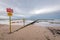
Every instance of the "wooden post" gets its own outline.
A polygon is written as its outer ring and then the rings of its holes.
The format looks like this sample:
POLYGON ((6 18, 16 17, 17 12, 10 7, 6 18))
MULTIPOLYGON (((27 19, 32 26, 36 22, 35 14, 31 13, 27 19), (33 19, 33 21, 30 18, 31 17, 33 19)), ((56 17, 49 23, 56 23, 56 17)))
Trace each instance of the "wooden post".
POLYGON ((25 18, 23 18, 23 26, 25 26, 25 18))
POLYGON ((9 26, 10 32, 11 34, 11 16, 9 16, 9 22, 10 28, 9 26))

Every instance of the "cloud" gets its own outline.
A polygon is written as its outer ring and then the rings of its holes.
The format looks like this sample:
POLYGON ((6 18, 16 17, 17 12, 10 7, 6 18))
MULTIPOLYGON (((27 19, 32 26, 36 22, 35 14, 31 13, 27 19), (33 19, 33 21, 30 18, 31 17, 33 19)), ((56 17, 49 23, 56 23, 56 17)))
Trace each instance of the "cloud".
POLYGON ((8 19, 8 16, 0 16, 0 19, 8 19))
POLYGON ((15 14, 12 16, 21 17, 25 17, 25 15, 15 14))
POLYGON ((0 3, 0 9, 4 9, 2 10, 0 10, 1 13, 2 11, 6 12, 6 8, 12 8, 15 14, 20 14, 24 13, 22 9, 20 8, 22 7, 18 7, 22 5, 21 4, 19 1, 15 0, 14 1, 8 0, 9 1, 4 1, 6 2, 2 1, 0 3))
POLYGON ((6 13, 7 15, 6 8, 12 8, 14 12, 13 13, 13 17, 16 17, 14 16, 19 17, 29 17, 33 15, 34 14, 40 14, 45 13, 52 12, 60 10, 60 5, 59 7, 60 3, 60 0, 11 0, 13 1, 9 0, 5 1, 7 0, 1 0, 0 3, 0 15, 1 17, 6 16, 7 16, 6 13), (54 5, 55 5, 55 6, 54 7, 54 5))
POLYGON ((47 7, 40 9, 37 10, 35 9, 31 11, 31 14, 41 14, 45 13, 54 12, 60 10, 60 6, 50 6, 52 7, 47 7))
POLYGON ((18 6, 12 6, 12 4, 10 5, 3 2, 0 2, 0 14, 2 14, 2 12, 5 12, 4 14, 6 14, 6 7, 7 8, 12 8, 15 14, 16 13, 18 14, 23 12, 20 10, 22 9, 18 8, 18 6))

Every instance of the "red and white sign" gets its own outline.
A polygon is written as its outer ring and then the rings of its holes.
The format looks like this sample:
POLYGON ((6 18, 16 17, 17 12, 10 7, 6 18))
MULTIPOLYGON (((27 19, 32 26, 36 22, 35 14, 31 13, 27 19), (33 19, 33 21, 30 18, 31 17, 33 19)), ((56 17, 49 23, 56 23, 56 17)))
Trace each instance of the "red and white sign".
POLYGON ((6 11, 9 12, 13 13, 13 9, 9 8, 6 8, 6 11))
POLYGON ((12 16, 13 15, 12 12, 13 14, 13 9, 9 8, 6 8, 6 10, 8 14, 8 16, 12 16))

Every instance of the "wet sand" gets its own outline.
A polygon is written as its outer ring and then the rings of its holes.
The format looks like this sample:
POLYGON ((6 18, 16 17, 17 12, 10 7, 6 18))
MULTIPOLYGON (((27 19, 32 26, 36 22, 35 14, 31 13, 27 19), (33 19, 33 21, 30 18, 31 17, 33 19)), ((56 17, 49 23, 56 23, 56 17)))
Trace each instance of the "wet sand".
POLYGON ((14 31, 22 27, 21 25, 12 25, 12 32, 13 33, 9 34, 9 25, 1 25, 0 23, 0 40, 60 40, 60 35, 58 34, 53 35, 51 31, 49 30, 52 29, 60 29, 60 27, 52 27, 54 28, 50 27, 43 27, 35 24, 31 25, 28 26, 22 29, 15 32, 14 31))

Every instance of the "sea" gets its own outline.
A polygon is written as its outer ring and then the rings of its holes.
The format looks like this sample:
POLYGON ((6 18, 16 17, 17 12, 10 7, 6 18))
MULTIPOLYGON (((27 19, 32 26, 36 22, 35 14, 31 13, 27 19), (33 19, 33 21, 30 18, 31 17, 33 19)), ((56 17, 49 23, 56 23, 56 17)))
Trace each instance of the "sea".
MULTIPOLYGON (((43 27, 60 27, 60 19, 58 19, 50 20, 52 19, 46 20, 47 19, 43 20, 45 19, 40 20, 42 19, 39 20, 33 24, 38 25, 39 25, 43 27)), ((25 24, 26 25, 34 21, 32 20, 25 20, 25 22, 22 21, 24 20, 12 20, 11 23, 13 25, 24 25, 25 24)), ((9 20, 0 20, 0 24, 4 24, 9 25, 9 20)))

